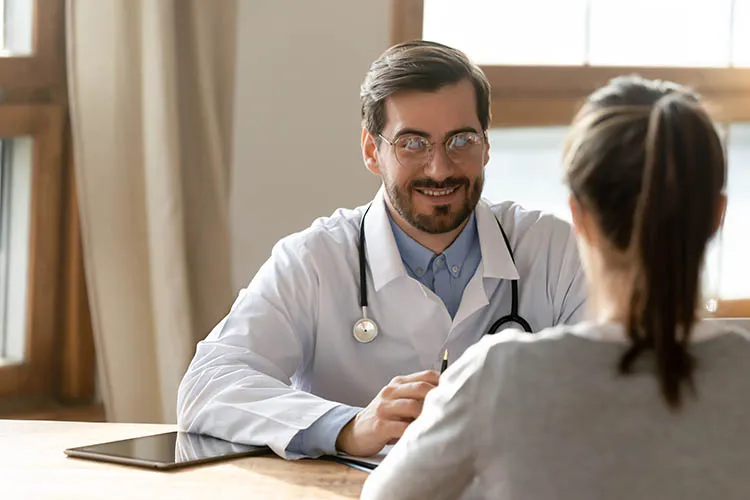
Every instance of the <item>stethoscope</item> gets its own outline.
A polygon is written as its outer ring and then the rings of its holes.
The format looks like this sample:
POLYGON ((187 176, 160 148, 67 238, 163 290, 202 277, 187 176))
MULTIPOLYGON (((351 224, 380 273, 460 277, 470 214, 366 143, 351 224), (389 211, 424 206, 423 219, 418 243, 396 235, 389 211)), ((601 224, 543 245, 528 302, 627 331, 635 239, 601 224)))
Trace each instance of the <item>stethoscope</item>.
MULTIPOLYGON (((363 317, 356 321, 353 327, 353 336, 359 343, 370 343, 378 336, 378 325, 372 318, 368 317, 368 304, 366 274, 367 263, 365 253, 365 233, 364 228, 365 218, 371 205, 367 207, 360 223, 358 248, 360 279, 360 305, 363 317)), ((504 325, 508 323, 515 323, 521 326, 525 332, 532 333, 531 325, 518 313, 518 280, 514 278, 511 282, 512 294, 512 301, 510 313, 498 319, 491 325, 486 334, 494 334, 504 325)), ((496 221, 501 232, 507 249, 515 265, 515 259, 509 241, 497 217, 496 221)))

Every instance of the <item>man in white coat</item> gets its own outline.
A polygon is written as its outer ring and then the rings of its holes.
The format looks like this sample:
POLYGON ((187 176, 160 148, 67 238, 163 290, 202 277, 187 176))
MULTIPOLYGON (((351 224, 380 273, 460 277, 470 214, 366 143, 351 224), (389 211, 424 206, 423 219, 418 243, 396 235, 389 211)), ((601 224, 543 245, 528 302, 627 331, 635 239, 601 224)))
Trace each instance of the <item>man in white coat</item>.
POLYGON ((373 455, 398 438, 421 411, 424 396, 438 384, 438 371, 446 349, 453 361, 490 330, 521 326, 536 331, 553 325, 578 322, 583 312, 585 286, 571 226, 548 214, 526 210, 510 202, 492 206, 481 198, 484 168, 489 158, 490 88, 484 73, 461 52, 439 44, 419 41, 393 46, 372 64, 362 86, 362 151, 366 168, 382 178, 382 186, 370 204, 316 220, 310 228, 282 239, 249 285, 240 293, 229 313, 200 344, 179 388, 177 420, 180 430, 208 434, 231 441, 269 445, 280 457, 295 458, 343 452, 359 456, 373 455), (497 320, 514 312, 514 321, 492 329, 497 320), (365 316, 370 322, 357 324, 365 316))

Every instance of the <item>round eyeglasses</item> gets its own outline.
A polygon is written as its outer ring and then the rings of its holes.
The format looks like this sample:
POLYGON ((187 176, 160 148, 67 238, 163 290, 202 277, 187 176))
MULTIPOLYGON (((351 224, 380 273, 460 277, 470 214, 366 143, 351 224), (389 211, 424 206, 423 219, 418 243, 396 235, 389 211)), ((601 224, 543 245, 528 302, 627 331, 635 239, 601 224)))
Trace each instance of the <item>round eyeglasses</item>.
MULTIPOLYGON (((431 162, 435 153, 435 147, 437 143, 428 141, 425 137, 414 134, 404 134, 391 141, 379 134, 380 138, 390 145, 394 152, 396 158, 400 165, 409 169, 423 167, 431 162)), ((484 150, 484 136, 478 133, 466 131, 457 133, 449 137, 442 143, 447 157, 457 166, 472 166, 482 162, 484 150)))

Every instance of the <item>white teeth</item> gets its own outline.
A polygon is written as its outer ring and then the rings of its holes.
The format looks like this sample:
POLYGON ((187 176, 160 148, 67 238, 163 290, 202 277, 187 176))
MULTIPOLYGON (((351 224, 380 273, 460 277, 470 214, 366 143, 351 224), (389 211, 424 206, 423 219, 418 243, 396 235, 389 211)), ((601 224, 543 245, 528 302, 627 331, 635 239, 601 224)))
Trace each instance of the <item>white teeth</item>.
POLYGON ((445 196, 450 194, 455 191, 458 187, 459 186, 455 186, 453 187, 448 189, 442 190, 434 190, 420 189, 419 191, 424 194, 431 196, 445 196))

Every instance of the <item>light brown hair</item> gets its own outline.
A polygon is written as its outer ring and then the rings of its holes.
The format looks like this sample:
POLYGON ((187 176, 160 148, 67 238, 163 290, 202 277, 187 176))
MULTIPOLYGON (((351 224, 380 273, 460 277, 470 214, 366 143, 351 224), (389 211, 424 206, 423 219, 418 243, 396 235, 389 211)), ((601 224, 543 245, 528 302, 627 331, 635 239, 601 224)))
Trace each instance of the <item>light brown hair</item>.
POLYGON ((627 329, 631 344, 621 359, 618 371, 629 374, 636 359, 646 351, 653 351, 662 394, 671 408, 680 407, 683 386, 694 388, 692 378, 695 363, 689 353, 688 342, 700 298, 700 278, 707 244, 715 232, 720 215, 726 172, 725 156, 719 135, 696 95, 678 84, 621 76, 591 95, 574 120, 566 148, 566 181, 574 197, 595 219, 611 247, 610 254, 632 266, 633 278, 627 329))

